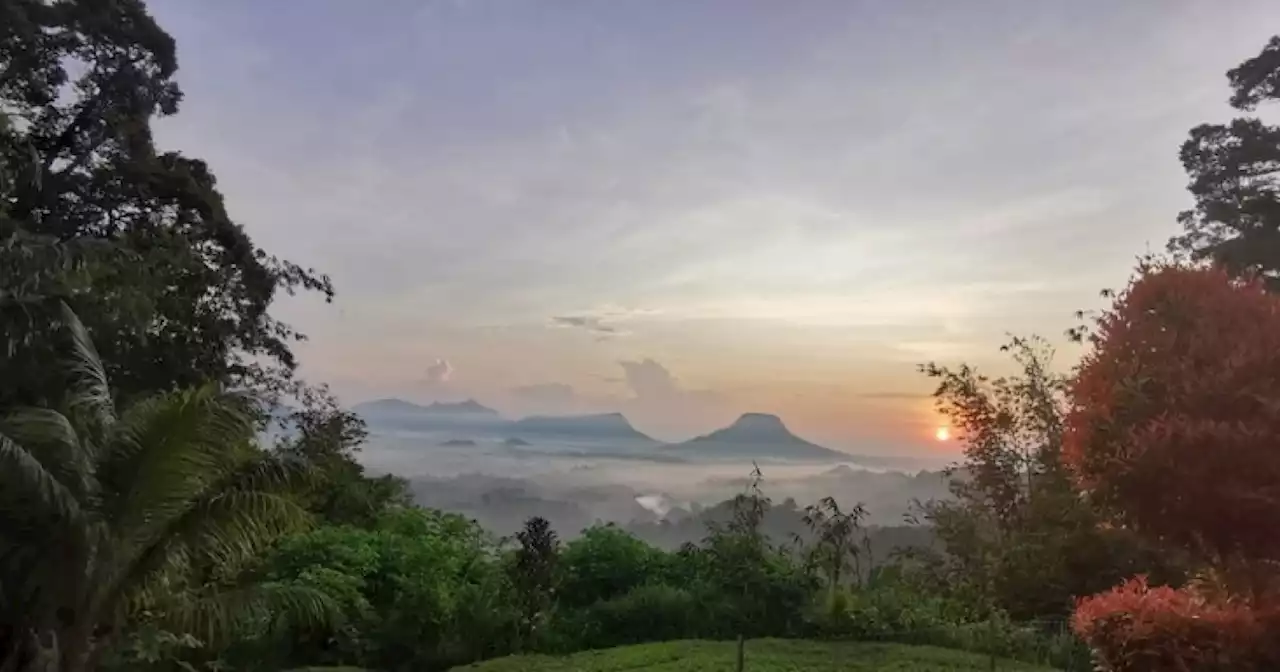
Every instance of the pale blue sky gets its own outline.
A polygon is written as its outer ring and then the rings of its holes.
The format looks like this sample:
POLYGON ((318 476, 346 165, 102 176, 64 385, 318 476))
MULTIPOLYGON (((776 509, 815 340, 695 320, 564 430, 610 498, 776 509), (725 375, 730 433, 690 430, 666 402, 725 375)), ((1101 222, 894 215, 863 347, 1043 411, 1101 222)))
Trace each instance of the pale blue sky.
POLYGON ((234 214, 266 250, 331 273, 340 293, 334 306, 308 299, 284 302, 280 313, 312 336, 300 350, 305 377, 328 381, 346 401, 393 395, 422 400, 475 396, 512 414, 624 409, 641 428, 669 438, 708 429, 743 411, 778 412, 804 435, 848 449, 922 450, 936 423, 914 364, 931 359, 996 365, 1005 331, 1060 337, 1076 309, 1096 306, 1098 289, 1123 283, 1134 256, 1165 243, 1188 200, 1176 151, 1192 124, 1229 118, 1224 73, 1280 31, 1280 4, 1270 0, 1007 1, 487 0, 152 0, 153 13, 178 40, 185 108, 158 132, 162 143, 210 160, 234 214))

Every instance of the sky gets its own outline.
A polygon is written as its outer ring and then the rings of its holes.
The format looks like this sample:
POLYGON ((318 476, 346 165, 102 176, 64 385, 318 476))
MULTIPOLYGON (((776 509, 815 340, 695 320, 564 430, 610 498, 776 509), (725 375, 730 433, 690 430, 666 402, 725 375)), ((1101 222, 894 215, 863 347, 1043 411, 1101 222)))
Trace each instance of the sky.
POLYGON ((1231 118, 1224 73, 1280 32, 1280 4, 1270 0, 879 1, 773 0, 151 0, 151 11, 178 42, 183 111, 157 125, 160 145, 209 160, 233 216, 264 250, 329 274, 339 292, 332 305, 313 297, 283 298, 275 312, 311 337, 296 348, 306 380, 327 383, 347 404, 390 395, 421 402, 475 398, 510 415, 623 411, 640 430, 668 440, 707 432, 748 411, 777 413, 801 436, 853 452, 917 454, 948 449, 932 440, 940 423, 917 364, 968 362, 997 374, 1008 368, 999 348, 1009 334, 1040 334, 1059 345, 1058 365, 1067 369, 1080 354, 1063 336, 1077 310, 1100 308, 1099 289, 1123 286, 1136 255, 1162 248, 1190 200, 1176 150, 1192 125, 1231 118))

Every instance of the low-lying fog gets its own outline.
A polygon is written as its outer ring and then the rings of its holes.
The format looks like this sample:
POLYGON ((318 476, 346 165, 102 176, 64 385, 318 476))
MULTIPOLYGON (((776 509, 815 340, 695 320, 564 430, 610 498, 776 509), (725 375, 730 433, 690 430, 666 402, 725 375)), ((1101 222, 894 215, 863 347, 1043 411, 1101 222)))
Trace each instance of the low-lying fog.
MULTIPOLYGON (((656 448, 639 453, 603 445, 567 445, 563 442, 514 443, 495 439, 459 439, 446 432, 383 430, 371 425, 370 437, 359 458, 372 473, 393 473, 409 480, 419 504, 466 514, 500 535, 511 534, 531 515, 547 517, 563 537, 573 537, 580 529, 598 522, 617 522, 645 536, 646 526, 659 526, 670 539, 650 539, 675 545, 702 528, 695 519, 746 488, 753 469, 752 461, 671 461, 656 448), (688 531, 676 535, 670 525, 683 522, 688 531)), ((778 505, 802 507, 832 495, 844 508, 861 502, 868 510, 868 525, 901 525, 914 501, 947 496, 939 461, 932 464, 904 462, 898 469, 862 466, 854 462, 806 463, 764 460, 757 462, 763 475, 762 489, 778 505)))

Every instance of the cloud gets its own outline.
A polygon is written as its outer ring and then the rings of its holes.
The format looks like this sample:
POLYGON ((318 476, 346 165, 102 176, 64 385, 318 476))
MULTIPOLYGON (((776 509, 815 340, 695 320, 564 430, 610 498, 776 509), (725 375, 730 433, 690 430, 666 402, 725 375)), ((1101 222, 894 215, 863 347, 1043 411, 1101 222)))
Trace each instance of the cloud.
POLYGON ((427 367, 425 382, 429 385, 441 385, 449 381, 454 371, 453 367, 448 360, 441 358, 437 358, 433 364, 427 367))
POLYGON ((580 315, 576 316, 553 316, 550 320, 552 326, 566 328, 575 328, 582 329, 599 336, 612 336, 620 333, 617 327, 605 323, 602 317, 589 315, 580 315))
POLYGON ((623 361, 619 363, 624 370, 625 382, 636 398, 641 400, 664 399, 679 395, 682 391, 677 381, 667 368, 652 359, 647 358, 641 361, 623 361))
POLYGON ((551 327, 581 329, 597 336, 597 340, 602 340, 616 336, 625 336, 631 333, 616 325, 620 322, 624 322, 636 318, 657 315, 660 311, 653 309, 607 307, 596 310, 586 311, 570 315, 559 315, 550 317, 549 322, 551 327))
POLYGON ((650 358, 640 360, 619 362, 624 374, 624 382, 633 396, 623 402, 623 413, 648 429, 676 437, 702 432, 731 418, 724 396, 711 389, 688 389, 662 364, 650 358))
POLYGON ((725 424, 733 417, 723 395, 714 390, 686 388, 666 366, 651 358, 618 361, 623 373, 621 379, 595 374, 587 377, 626 386, 626 392, 608 392, 597 389, 580 389, 563 382, 543 382, 512 387, 505 390, 503 410, 515 415, 541 414, 554 415, 590 413, 621 412, 642 431, 664 439, 681 440, 725 424))
POLYGON ((501 396, 503 402, 500 408, 514 416, 539 415, 570 415, 588 413, 619 411, 619 400, 608 396, 597 397, 581 393, 571 384, 560 382, 542 382, 507 388, 501 396))

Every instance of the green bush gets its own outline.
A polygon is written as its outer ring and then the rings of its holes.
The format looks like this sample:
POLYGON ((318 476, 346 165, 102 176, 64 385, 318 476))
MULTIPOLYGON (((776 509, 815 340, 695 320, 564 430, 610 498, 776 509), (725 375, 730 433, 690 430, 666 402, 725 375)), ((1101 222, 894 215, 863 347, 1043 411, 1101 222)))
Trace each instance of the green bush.
POLYGON ((581 537, 566 544, 560 558, 561 579, 559 589, 559 604, 573 608, 583 607, 621 596, 639 586, 661 580, 669 563, 667 553, 648 544, 613 524, 587 528, 581 537))
MULTIPOLYGON (((474 523, 454 515, 413 508, 384 513, 369 530, 347 526, 324 527, 286 540, 266 562, 265 573, 271 580, 320 589, 343 607, 347 623, 334 631, 301 633, 279 653, 292 665, 354 664, 377 669, 436 669, 512 652, 516 618, 492 540, 474 523)), ((260 652, 250 658, 260 662, 267 653, 260 652)))
POLYGON ((696 636, 705 621, 705 615, 694 595, 688 591, 670 586, 657 584, 638 587, 617 598, 601 601, 586 608, 562 612, 554 619, 548 638, 544 643, 545 650, 563 652, 628 644, 686 638, 696 636))
POLYGON ((807 636, 830 639, 884 641, 914 644, 925 644, 987 654, 1035 663, 1045 663, 1069 670, 1090 670, 1088 652, 1080 640, 1067 630, 1065 622, 1017 623, 998 612, 979 618, 972 617, 973 611, 947 597, 918 591, 902 584, 887 582, 863 588, 843 589, 830 592, 812 604, 807 614, 807 636))

